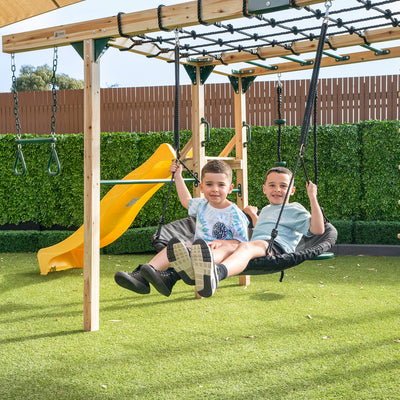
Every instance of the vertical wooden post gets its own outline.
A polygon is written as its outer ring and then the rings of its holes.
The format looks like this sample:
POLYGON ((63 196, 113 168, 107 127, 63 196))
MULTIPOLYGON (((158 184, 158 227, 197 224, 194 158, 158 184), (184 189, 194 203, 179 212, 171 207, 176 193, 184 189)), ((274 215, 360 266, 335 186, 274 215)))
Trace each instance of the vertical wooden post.
POLYGON ((100 67, 94 57, 94 40, 84 40, 84 79, 85 83, 84 92, 84 273, 84 301, 83 306, 84 322, 84 331, 94 331, 99 329, 99 292, 100 236, 100 78, 100 67))
MULTIPOLYGON (((204 94, 204 85, 200 83, 200 67, 196 65, 196 84, 192 84, 192 133, 193 155, 193 172, 198 174, 200 179, 200 173, 202 168, 206 162, 205 155, 205 148, 201 144, 204 139, 204 134, 205 130, 201 120, 204 116, 205 105, 204 94)), ((198 186, 193 189, 193 197, 200 197, 201 194, 198 186)))
POLYGON ((244 143, 247 141, 246 128, 242 125, 246 120, 246 102, 245 95, 242 90, 242 79, 239 79, 238 92, 234 96, 235 127, 235 136, 236 158, 237 159, 242 161, 242 168, 238 168, 236 173, 237 179, 237 185, 241 184, 242 190, 241 195, 237 194, 237 206, 242 209, 248 205, 248 191, 247 189, 248 185, 247 164, 247 147, 244 147, 244 143))
MULTIPOLYGON (((192 133, 193 155, 193 172, 198 174, 200 180, 200 173, 202 168, 206 162, 205 155, 205 148, 200 144, 204 139, 204 126, 201 122, 202 117, 204 117, 205 104, 204 97, 204 86, 200 80, 200 67, 196 65, 196 84, 192 84, 192 133)), ((198 186, 194 186, 193 191, 193 197, 200 197, 201 195, 200 189, 198 186)), ((199 295, 195 289, 195 291, 195 298, 203 298, 199 295)))
MULTIPOLYGON (((244 147, 244 144, 247 140, 246 129, 243 125, 243 122, 246 121, 246 103, 245 94, 242 90, 242 79, 238 79, 238 93, 235 93, 234 98, 235 126, 235 137, 236 159, 241 160, 242 162, 242 167, 236 170, 236 175, 237 185, 241 185, 242 190, 241 195, 237 194, 237 204, 240 209, 242 209, 248 205, 248 183, 247 160, 247 147, 244 147)), ((246 275, 239 275, 239 284, 245 286, 250 285, 250 276, 246 275)))

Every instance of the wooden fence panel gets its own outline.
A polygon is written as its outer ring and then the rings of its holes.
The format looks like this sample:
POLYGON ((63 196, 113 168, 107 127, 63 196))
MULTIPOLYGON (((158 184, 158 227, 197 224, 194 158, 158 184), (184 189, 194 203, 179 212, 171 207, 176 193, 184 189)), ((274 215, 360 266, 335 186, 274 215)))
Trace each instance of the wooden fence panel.
MULTIPOLYGON (((320 79, 317 98, 319 124, 341 124, 373 119, 392 120, 400 119, 400 74, 391 76, 320 79)), ((116 88, 101 89, 101 130, 105 132, 125 132, 174 131, 174 108, 175 86, 158 87, 116 88)), ((19 92, 19 115, 22 133, 50 134, 50 120, 52 113, 53 98, 51 91, 19 92)), ((253 126, 271 126, 278 117, 277 81, 255 81, 246 92, 247 108, 246 122, 253 126)), ((234 92, 230 83, 205 85, 205 119, 209 122, 211 127, 234 127, 234 92)), ((56 133, 79 133, 83 131, 83 90, 60 90, 57 94, 56 133)), ((283 87, 281 110, 287 125, 302 125, 310 81, 306 80, 295 81, 282 81, 283 87)), ((16 133, 13 97, 11 93, 0 93, 0 134, 16 133)), ((191 109, 191 85, 181 85, 180 90, 180 129, 191 129, 192 114, 191 109)))

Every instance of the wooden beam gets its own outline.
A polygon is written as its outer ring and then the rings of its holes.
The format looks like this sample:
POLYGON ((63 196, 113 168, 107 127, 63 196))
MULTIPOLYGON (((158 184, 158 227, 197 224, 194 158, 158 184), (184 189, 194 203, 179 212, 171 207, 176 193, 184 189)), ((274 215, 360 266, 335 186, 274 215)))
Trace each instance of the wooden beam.
POLYGON ((100 229, 100 76, 99 65, 95 60, 94 40, 84 40, 84 75, 85 79, 84 96, 84 273, 84 324, 84 331, 94 331, 99 329, 99 301, 100 229))
MULTIPOLYGON (((3 52, 7 53, 28 51, 67 45, 87 39, 96 39, 120 36, 118 29, 117 16, 113 16, 99 19, 38 30, 3 36, 3 52)), ((197 1, 162 7, 161 12, 162 26, 167 29, 199 25, 197 14, 197 1)), ((202 0, 202 19, 207 22, 215 22, 239 18, 243 18, 243 0, 202 0)), ((158 14, 156 8, 138 12, 123 14, 121 18, 121 28, 124 34, 135 35, 160 31, 158 23, 158 14)), ((321 0, 296 0, 296 4, 301 7, 321 3, 321 0)))
MULTIPOLYGON (((350 64, 374 61, 400 57, 400 47, 390 48, 390 53, 376 56, 373 51, 369 51, 347 54, 343 56, 349 56, 349 60, 338 61, 330 57, 323 57, 321 61, 321 68, 326 67, 337 67, 350 64)), ((247 74, 240 74, 240 76, 257 76, 268 75, 286 72, 300 71, 305 70, 312 69, 314 65, 305 65, 301 66, 295 62, 287 62, 283 63, 277 64, 278 68, 277 70, 270 70, 260 67, 253 67, 250 69, 254 72, 247 74)))
MULTIPOLYGON (((385 55, 375 56, 373 51, 354 53, 350 53, 350 60, 337 62, 333 59, 323 58, 323 66, 332 66, 377 60, 384 58, 395 58, 397 53, 394 47, 390 54, 385 55)), ((400 39, 400 27, 392 28, 373 29, 365 33, 370 43, 376 43, 384 41, 400 39)), ((269 70, 257 67, 248 67, 255 72, 244 76, 257 75, 264 75, 275 74, 279 72, 286 72, 309 69, 313 66, 302 66, 295 62, 283 62, 275 65, 279 67, 279 70, 269 70)), ((364 41, 356 35, 341 35, 331 38, 330 43, 337 48, 343 48, 351 46, 363 45, 364 41)), ((261 63, 264 63, 258 57, 246 52, 232 52, 223 56, 225 62, 229 64, 257 60, 261 63)), ((264 58, 274 58, 292 55, 290 51, 278 46, 260 48, 259 53, 264 58)), ((300 54, 305 53, 316 52, 317 41, 312 41, 306 40, 295 43, 294 50, 300 54)), ((147 56, 157 54, 158 48, 151 44, 143 44, 145 45, 135 46, 129 51, 147 56)), ((110 45, 120 49, 129 47, 132 43, 129 39, 121 38, 111 40, 110 45)), ((173 58, 173 54, 165 53, 156 57, 169 62, 173 58)), ((221 65, 221 61, 215 61, 207 63, 201 63, 201 65, 221 65)), ((215 70, 212 72, 223 75, 229 74, 215 70)), ((330 50, 329 45, 325 45, 325 50, 330 50)), ((195 65, 199 65, 195 63, 188 62, 188 64, 195 65)))
MULTIPOLYGON (((369 43, 375 43, 400 39, 400 27, 391 27, 367 31, 365 34, 369 43)), ((365 44, 362 38, 356 35, 345 34, 332 37, 329 42, 336 48, 341 48, 361 45, 365 44)), ((267 47, 261 47, 258 52, 261 57, 265 59, 286 56, 293 56, 292 52, 280 46, 269 46, 267 47)), ((258 56, 245 52, 233 52, 222 55, 223 62, 229 64, 250 61, 259 60, 258 56)), ((300 41, 293 44, 292 48, 294 52, 300 54, 314 52, 316 51, 318 44, 318 40, 312 41, 308 40, 300 41)), ((329 44, 325 44, 324 49, 330 50, 329 44)), ((218 65, 222 64, 219 60, 212 63, 218 65)))
POLYGON ((1 0, 0 27, 3 27, 13 23, 57 9, 63 7, 82 1, 83 0, 34 0, 36 1, 28 0, 1 0))

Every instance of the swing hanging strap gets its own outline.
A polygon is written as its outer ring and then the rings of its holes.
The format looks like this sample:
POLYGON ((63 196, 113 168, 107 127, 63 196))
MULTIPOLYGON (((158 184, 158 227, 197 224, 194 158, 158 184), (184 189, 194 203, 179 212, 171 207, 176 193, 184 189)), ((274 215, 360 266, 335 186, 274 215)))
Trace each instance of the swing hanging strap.
MULTIPOLYGON (((175 44, 174 53, 175 57, 174 61, 175 69, 175 104, 174 127, 174 149, 176 153, 176 162, 180 161, 180 141, 179 134, 180 129, 179 125, 180 117, 180 78, 179 69, 180 65, 179 60, 180 55, 179 42, 179 32, 178 27, 175 31, 175 44)), ((166 199, 164 205, 163 211, 161 216, 159 222, 158 228, 155 236, 157 240, 160 236, 162 226, 164 225, 166 212, 173 183, 174 179, 174 172, 173 172, 170 180, 166 199)))
POLYGON ((280 75, 278 75, 278 79, 279 79, 277 88, 278 106, 278 120, 274 122, 278 123, 278 143, 277 150, 278 162, 280 163, 282 162, 281 151, 281 146, 282 128, 281 128, 283 120, 282 119, 281 105, 282 101, 282 84, 280 80, 280 75))
MULTIPOLYGON (((307 138, 310 122, 311 115, 314 104, 319 73, 320 67, 325 41, 328 24, 328 11, 332 4, 330 0, 325 2, 326 10, 325 17, 321 27, 321 31, 316 54, 308 96, 301 130, 299 145, 300 148, 298 157, 294 167, 290 182, 289 187, 293 186, 294 179, 300 160, 302 160, 307 142, 307 138)), ((278 233, 278 227, 286 203, 289 195, 289 191, 287 191, 275 226, 271 233, 271 239, 268 248, 267 253, 271 252, 274 241, 278 233)))

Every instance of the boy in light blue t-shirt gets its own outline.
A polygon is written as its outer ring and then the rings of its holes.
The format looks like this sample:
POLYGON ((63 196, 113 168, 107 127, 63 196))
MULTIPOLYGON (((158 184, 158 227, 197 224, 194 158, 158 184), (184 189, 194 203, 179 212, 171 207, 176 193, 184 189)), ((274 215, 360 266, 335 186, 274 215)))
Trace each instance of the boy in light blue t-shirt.
POLYGON ((321 235, 324 231, 324 218, 317 199, 317 186, 310 181, 307 185, 307 193, 310 199, 311 215, 300 203, 289 203, 289 198, 295 193, 295 186, 290 187, 292 172, 286 168, 278 167, 269 170, 264 179, 263 192, 271 204, 263 208, 259 216, 257 214, 257 207, 248 206, 245 211, 250 215, 255 226, 252 237, 250 242, 244 242, 239 245, 234 252, 218 264, 213 259, 213 254, 207 243, 200 241, 193 247, 191 259, 192 265, 196 275, 203 275, 204 287, 198 293, 204 297, 210 297, 215 292, 219 281, 228 277, 242 273, 251 259, 267 255, 272 230, 275 226, 283 203, 288 192, 287 200, 280 220, 278 236, 273 241, 270 255, 293 252, 303 235, 321 235))

